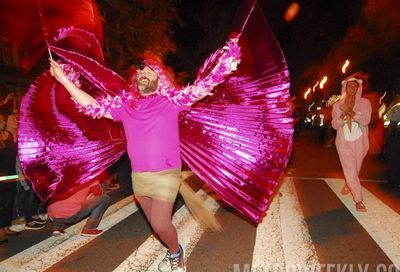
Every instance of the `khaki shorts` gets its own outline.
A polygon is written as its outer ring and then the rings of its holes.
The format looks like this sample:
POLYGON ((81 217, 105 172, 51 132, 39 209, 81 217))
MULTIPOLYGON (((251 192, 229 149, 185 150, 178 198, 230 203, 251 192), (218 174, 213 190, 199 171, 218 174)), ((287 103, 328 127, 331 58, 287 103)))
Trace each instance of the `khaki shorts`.
POLYGON ((158 172, 132 172, 133 189, 135 196, 144 196, 164 201, 173 202, 175 201, 181 182, 181 168, 177 168, 175 169, 171 169, 165 170, 158 172))

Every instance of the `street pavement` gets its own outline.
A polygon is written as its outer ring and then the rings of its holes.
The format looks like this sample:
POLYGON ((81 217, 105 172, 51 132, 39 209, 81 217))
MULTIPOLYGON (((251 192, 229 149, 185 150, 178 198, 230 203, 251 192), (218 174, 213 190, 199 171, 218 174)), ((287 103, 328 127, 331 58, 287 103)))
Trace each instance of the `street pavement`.
MULTIPOLYGON (((286 173, 262 223, 255 225, 238 216, 233 209, 220 202, 217 197, 195 177, 188 178, 198 192, 202 196, 224 227, 224 232, 220 234, 210 233, 196 223, 181 200, 177 201, 174 217, 180 241, 186 249, 187 261, 187 271, 215 271, 219 272, 228 271, 353 271, 397 271, 395 265, 400 265, 400 189, 390 189, 384 186, 385 178, 385 169, 384 162, 378 155, 368 155, 361 171, 364 201, 369 212, 361 213, 356 211, 351 197, 341 195, 340 191, 344 181, 335 148, 314 142, 312 138, 306 135, 297 141, 286 173)), ((153 235, 139 207, 132 201, 132 197, 122 197, 118 191, 111 191, 112 202, 99 227, 106 231, 100 236, 93 238, 79 236, 83 221, 68 228, 64 237, 52 237, 50 221, 44 229, 36 231, 24 231, 21 236, 9 239, 9 243, 0 247, 0 271, 156 271, 157 264, 165 254, 164 248, 153 235)))

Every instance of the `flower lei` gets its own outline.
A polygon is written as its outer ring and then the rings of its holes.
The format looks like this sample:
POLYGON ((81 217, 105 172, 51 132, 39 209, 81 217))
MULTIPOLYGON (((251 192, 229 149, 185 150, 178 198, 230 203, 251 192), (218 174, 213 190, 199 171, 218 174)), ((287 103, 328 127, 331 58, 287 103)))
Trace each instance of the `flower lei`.
MULTIPOLYGON (((215 87, 223 82, 227 76, 237 69, 237 66, 240 62, 240 49, 237 39, 230 39, 225 46, 221 48, 211 55, 205 62, 199 72, 199 76, 192 85, 189 85, 181 89, 177 88, 171 81, 163 69, 155 63, 145 63, 158 74, 159 80, 156 92, 159 95, 165 96, 167 99, 177 105, 185 105, 189 106, 208 95, 212 95, 212 91, 215 87), (208 73, 205 72, 214 61, 213 69, 208 73), (205 76, 200 76, 205 73, 205 76)), ((93 118, 100 118, 109 112, 111 108, 120 108, 126 101, 135 99, 130 93, 122 91, 120 95, 112 97, 109 95, 98 100, 96 104, 92 104, 85 107, 81 106, 73 99, 79 111, 93 118)), ((77 74, 79 78, 79 73, 75 73, 70 77, 69 73, 67 77, 71 80, 72 77, 77 80, 77 74)))

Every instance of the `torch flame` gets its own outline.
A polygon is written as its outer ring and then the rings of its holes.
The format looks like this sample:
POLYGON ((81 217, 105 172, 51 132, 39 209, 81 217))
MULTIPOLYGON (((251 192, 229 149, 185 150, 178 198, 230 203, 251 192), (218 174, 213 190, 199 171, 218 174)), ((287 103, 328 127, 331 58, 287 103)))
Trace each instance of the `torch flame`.
POLYGON ((309 89, 306 91, 304 95, 304 99, 308 99, 307 98, 311 91, 311 88, 307 88, 309 89))
POLYGON ((327 82, 328 78, 327 76, 324 76, 319 85, 320 89, 323 89, 326 82, 327 82))
POLYGON ((345 74, 347 69, 350 64, 350 62, 347 58, 343 66, 342 67, 342 73, 345 74))

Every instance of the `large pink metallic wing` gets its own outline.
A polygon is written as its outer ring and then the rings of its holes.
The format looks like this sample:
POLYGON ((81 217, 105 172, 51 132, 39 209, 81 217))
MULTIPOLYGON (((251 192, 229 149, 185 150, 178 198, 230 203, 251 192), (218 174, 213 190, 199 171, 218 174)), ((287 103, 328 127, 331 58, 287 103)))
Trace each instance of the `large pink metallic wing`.
MULTIPOLYGON (((36 192, 43 201, 67 197, 84 185, 91 181, 121 156, 126 148, 126 140, 120 124, 105 119, 95 120, 78 112, 74 103, 65 89, 46 71, 32 84, 23 99, 21 104, 18 136, 19 148, 19 157, 25 174, 31 181, 36 192)), ((114 72, 103 66, 103 58, 101 45, 96 34, 87 29, 78 29, 73 26, 59 28, 52 32, 55 36, 49 36, 48 44, 52 52, 56 54, 66 66, 68 77, 87 92, 98 99, 118 94, 122 91, 128 91, 128 87, 125 81, 114 72)), ((93 20, 89 15, 88 20, 93 20)))
MULTIPOLYGON (((290 107, 289 80, 289 74, 284 56, 259 7, 256 5, 243 30, 239 42, 241 49, 241 61, 236 72, 229 77, 226 82, 218 86, 213 95, 192 106, 192 110, 183 117, 180 122, 181 148, 183 158, 192 170, 218 194, 223 200, 245 216, 255 222, 260 222, 270 202, 272 196, 285 169, 291 149, 292 142, 293 124, 290 107)), ((203 67, 203 71, 208 68, 203 67)))
MULTIPOLYGON (((78 112, 66 91, 47 71, 37 79, 30 87, 21 104, 18 136, 19 150, 19 155, 25 174, 31 181, 36 192, 43 201, 50 199, 65 198, 98 175, 112 163, 122 155, 126 148, 126 141, 120 125, 107 119, 95 120, 78 112)), ((90 83, 84 86, 90 88, 90 83)))

